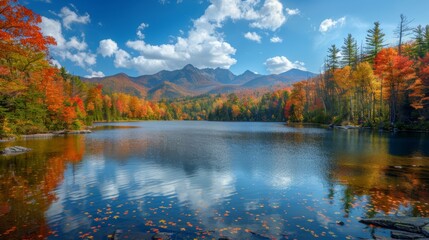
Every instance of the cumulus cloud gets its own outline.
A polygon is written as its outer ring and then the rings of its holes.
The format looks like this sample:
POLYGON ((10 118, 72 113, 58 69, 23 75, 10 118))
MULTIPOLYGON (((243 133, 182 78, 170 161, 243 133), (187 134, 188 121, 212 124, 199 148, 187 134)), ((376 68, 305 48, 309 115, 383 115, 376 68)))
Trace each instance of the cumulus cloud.
MULTIPOLYGON (((193 26, 189 31, 173 38, 171 43, 166 44, 154 45, 145 41, 144 30, 149 26, 145 22, 136 28, 137 40, 128 40, 125 44, 126 48, 119 48, 117 43, 110 39, 102 40, 98 49, 98 53, 105 57, 113 57, 115 67, 134 69, 143 74, 150 74, 162 70, 172 70, 181 68, 187 64, 192 64, 197 67, 202 68, 214 68, 219 67, 224 68, 228 68, 237 62, 234 56, 236 49, 224 39, 223 34, 218 31, 227 20, 244 20, 248 21, 250 27, 274 31, 281 27, 286 21, 285 12, 282 3, 278 0, 265 0, 262 5, 260 0, 211 0, 210 4, 205 11, 203 15, 193 21, 193 26)), ((246 37, 254 41, 260 42, 261 38, 257 33, 249 32, 246 37)))
POLYGON ((294 9, 286 8, 286 11, 287 15, 291 16, 296 15, 297 15, 301 12, 300 11, 299 9, 294 9))
POLYGON ((72 36, 69 41, 66 42, 66 46, 64 46, 68 49, 74 49, 79 51, 83 51, 87 49, 88 46, 84 40, 80 41, 78 39, 76 36, 72 36))
POLYGON ((99 55, 100 54, 104 57, 110 57, 118 51, 118 46, 116 42, 111 39, 106 39, 101 41, 100 40, 98 51, 99 55))
POLYGON ((69 50, 63 53, 59 54, 63 59, 67 59, 73 62, 77 65, 83 68, 86 68, 87 66, 91 66, 95 64, 96 62, 96 55, 93 54, 89 52, 73 52, 69 50))
POLYGON ((131 58, 130 54, 129 54, 125 51, 121 49, 119 49, 119 50, 115 52, 115 58, 114 63, 115 67, 131 68, 131 58))
POLYGON ((51 52, 54 56, 58 56, 61 60, 68 60, 83 68, 96 64, 96 55, 91 53, 88 49, 88 46, 84 39, 80 40, 77 36, 72 36, 68 41, 63 34, 61 24, 59 21, 53 19, 42 17, 42 21, 39 25, 41 31, 44 36, 49 36, 53 37, 56 41, 57 45, 50 47, 51 52))
POLYGON ((273 37, 269 40, 273 43, 281 43, 283 40, 279 37, 275 36, 277 37, 273 37))
POLYGON ((340 19, 334 20, 329 18, 322 21, 319 27, 319 31, 323 33, 324 33, 338 26, 341 26, 345 24, 346 18, 347 17, 341 17, 340 19))
POLYGON ((88 13, 87 13, 84 15, 80 16, 75 12, 67 7, 63 7, 58 15, 58 16, 62 18, 63 24, 66 29, 71 29, 71 25, 74 23, 86 24, 90 22, 90 17, 88 13))
POLYGON ((294 69, 306 70, 307 69, 303 66, 305 65, 304 63, 299 61, 291 62, 287 57, 283 56, 274 56, 276 57, 269 58, 266 60, 264 64, 269 72, 272 74, 277 74, 281 73, 294 69))
POLYGON ((259 35, 255 32, 248 32, 244 34, 244 37, 252 41, 254 41, 260 43, 261 43, 261 36, 259 35))
POLYGON ((264 3, 263 7, 257 12, 256 17, 257 15, 256 20, 252 23, 249 25, 252 27, 263 29, 275 30, 282 26, 286 21, 286 17, 283 13, 283 6, 281 2, 277 0, 266 0, 264 3))
POLYGON ((66 42, 63 36, 62 31, 61 23, 59 21, 47 18, 42 16, 42 22, 38 25, 41 29, 42 34, 45 36, 50 36, 54 38, 57 44, 57 46, 64 46, 66 42))
POLYGON ((103 77, 106 75, 103 72, 99 71, 94 71, 91 69, 88 70, 90 74, 85 76, 87 78, 98 78, 103 77))

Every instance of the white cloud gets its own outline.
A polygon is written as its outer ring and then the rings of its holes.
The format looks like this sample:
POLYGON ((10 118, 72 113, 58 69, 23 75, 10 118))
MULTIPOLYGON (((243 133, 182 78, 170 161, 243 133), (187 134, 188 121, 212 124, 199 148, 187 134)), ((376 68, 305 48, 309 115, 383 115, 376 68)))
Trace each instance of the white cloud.
POLYGON ((149 27, 149 24, 143 23, 141 23, 137 29, 137 32, 136 33, 139 39, 144 39, 145 36, 142 31, 146 28, 149 27))
POLYGON ((129 68, 131 67, 129 63, 130 63, 131 56, 125 51, 120 49, 119 50, 115 52, 115 58, 114 63, 116 68, 117 67, 129 68))
POLYGON ((57 44, 57 46, 64 46, 66 42, 62 34, 62 32, 61 23, 58 21, 44 17, 42 15, 42 22, 38 25, 41 29, 41 31, 44 36, 50 36, 54 38, 57 44))
POLYGON ((90 74, 85 76, 87 78, 98 78, 103 77, 106 75, 103 72, 99 71, 94 71, 91 69, 87 70, 91 73, 90 74))
POLYGON ((279 37, 275 36, 277 37, 273 37, 269 40, 273 43, 281 43, 283 40, 279 37))
POLYGON ((335 28, 335 27, 344 25, 346 20, 346 17, 342 17, 336 20, 330 19, 326 19, 322 21, 319 27, 319 31, 323 33, 324 33, 330 30, 331 29, 335 28))
POLYGON ((244 34, 244 37, 252 41, 254 41, 260 43, 261 43, 261 36, 259 35, 255 32, 246 32, 248 33, 244 34))
POLYGON ((118 46, 116 42, 115 42, 111 39, 100 40, 98 51, 103 57, 110 57, 118 51, 118 46))
POLYGON ((79 16, 78 14, 67 7, 63 7, 58 15, 58 16, 62 18, 63 24, 66 29, 71 29, 71 24, 76 23, 86 24, 90 22, 90 17, 88 13, 82 16, 79 16))
POLYGON ((52 66, 54 66, 59 69, 62 67, 60 63, 55 59, 50 59, 49 61, 52 66))
POLYGON ((58 45, 51 46, 50 49, 52 54, 59 57, 63 60, 68 60, 83 68, 96 64, 96 56, 86 49, 89 47, 83 38, 81 41, 76 36, 72 36, 69 40, 66 40, 62 32, 61 22, 51 19, 42 16, 42 21, 39 25, 41 31, 44 36, 49 36, 53 37, 56 41, 58 45))
POLYGON ((276 57, 269 58, 266 60, 264 64, 269 72, 272 74, 277 74, 285 72, 291 69, 295 69, 306 70, 305 66, 304 68, 305 63, 298 61, 292 62, 287 58, 284 56, 274 56, 276 57))
POLYGON ((286 8, 286 11, 287 15, 291 16, 300 14, 300 10, 298 9, 294 9, 286 8))
MULTIPOLYGON (((260 0, 211 0, 209 5, 202 16, 194 20, 192 28, 186 33, 182 33, 172 39, 169 43, 157 45, 152 45, 144 40, 144 29, 149 26, 145 23, 141 24, 136 31, 138 40, 130 40, 126 42, 126 47, 132 50, 122 49, 113 41, 107 47, 107 42, 101 43, 98 52, 103 56, 113 56, 115 67, 134 69, 143 74, 150 74, 162 70, 172 70, 181 68, 187 64, 192 64, 197 67, 202 68, 214 68, 219 67, 224 68, 228 68, 237 62, 233 57, 237 50, 231 44, 225 41, 223 34, 218 31, 227 20, 248 20, 250 27, 274 31, 281 27, 286 21, 285 13, 283 6, 279 0, 265 0, 262 5, 260 0)), ((261 42, 261 37, 256 34, 249 33, 253 41, 261 42)))
POLYGON ((88 52, 72 52, 69 50, 59 54, 58 55, 64 59, 67 59, 73 62, 77 65, 83 68, 86 68, 87 66, 91 66, 95 64, 96 62, 96 55, 93 54, 88 52))
POLYGON ((283 13, 283 6, 280 1, 276 0, 266 0, 262 8, 257 14, 258 16, 256 21, 250 24, 251 28, 252 27, 263 29, 275 30, 282 26, 286 21, 286 17, 283 13))
POLYGON ((83 51, 87 49, 87 45, 85 41, 84 40, 80 41, 76 38, 78 37, 72 36, 69 41, 66 42, 66 48, 71 49, 75 49, 79 51, 83 51))

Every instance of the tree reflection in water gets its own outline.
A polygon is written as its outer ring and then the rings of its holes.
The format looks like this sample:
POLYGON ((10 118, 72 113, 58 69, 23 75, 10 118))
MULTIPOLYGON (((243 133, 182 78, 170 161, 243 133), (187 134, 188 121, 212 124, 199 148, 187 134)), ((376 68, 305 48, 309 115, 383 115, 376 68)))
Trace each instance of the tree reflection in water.
MULTIPOLYGON (((351 131, 344 138, 336 138, 337 144, 342 147, 336 149, 334 165, 328 178, 328 182, 336 182, 345 187, 342 191, 343 211, 346 216, 364 198, 365 217, 372 217, 378 214, 385 214, 429 217, 429 164, 426 155, 429 148, 429 142, 424 134, 413 134, 407 133, 393 134, 389 133, 377 134, 366 132, 351 131), (365 141, 359 143, 359 138, 365 141), (356 135, 364 135, 359 137, 356 135)), ((333 195, 328 197, 332 199, 333 195)))
POLYGON ((49 235, 54 233, 50 231, 45 218, 45 213, 51 204, 56 198, 54 190, 62 181, 68 164, 76 164, 81 161, 85 150, 84 140, 85 136, 70 136, 66 137, 60 137, 53 139, 41 139, 37 140, 8 143, 9 144, 19 144, 34 149, 34 151, 24 154, 12 156, 0 157, 0 238, 11 239, 31 239, 44 238, 49 235))

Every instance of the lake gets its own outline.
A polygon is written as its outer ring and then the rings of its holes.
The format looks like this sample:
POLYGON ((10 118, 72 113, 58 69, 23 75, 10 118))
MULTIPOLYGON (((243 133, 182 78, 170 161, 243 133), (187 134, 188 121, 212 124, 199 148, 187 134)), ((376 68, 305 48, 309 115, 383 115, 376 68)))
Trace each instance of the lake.
POLYGON ((360 218, 387 215, 429 217, 429 138, 427 134, 392 133, 352 130, 331 130, 309 127, 289 127, 281 123, 174 121, 167 122, 149 121, 141 122, 98 124, 92 134, 0 143, 0 148, 17 145, 33 148, 32 152, 14 156, 0 156, 0 239, 30 239, 39 238, 60 239, 105 239, 120 231, 123 239, 139 238, 146 232, 161 232, 172 233, 173 239, 214 238, 225 236, 235 239, 262 239, 266 237, 278 239, 299 239, 322 238, 355 239, 389 235, 385 230, 371 228, 358 222, 360 218))

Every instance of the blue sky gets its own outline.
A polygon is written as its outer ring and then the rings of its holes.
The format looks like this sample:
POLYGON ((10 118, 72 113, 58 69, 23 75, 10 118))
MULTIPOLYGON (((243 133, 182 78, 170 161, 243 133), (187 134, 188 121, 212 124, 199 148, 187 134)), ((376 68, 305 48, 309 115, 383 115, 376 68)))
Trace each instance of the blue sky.
POLYGON ((429 24, 429 0, 397 0, 381 1, 367 0, 355 1, 333 0, 244 0, 147 0, 143 1, 129 0, 71 0, 67 1, 53 0, 22 0, 22 3, 42 16, 41 28, 44 34, 56 38, 58 45, 50 48, 50 53, 54 63, 65 67, 73 74, 84 76, 105 76, 123 72, 133 76, 156 73, 161 70, 170 70, 179 69, 190 63, 199 68, 212 67, 228 68, 236 75, 248 70, 264 74, 284 72, 291 68, 305 69, 316 73, 320 71, 329 46, 335 44, 340 47, 348 33, 352 34, 360 44, 365 45, 366 31, 372 27, 374 21, 380 21, 382 29, 386 34, 386 43, 395 45, 396 41, 393 32, 399 21, 400 13, 404 14, 412 21, 411 26, 429 24))

